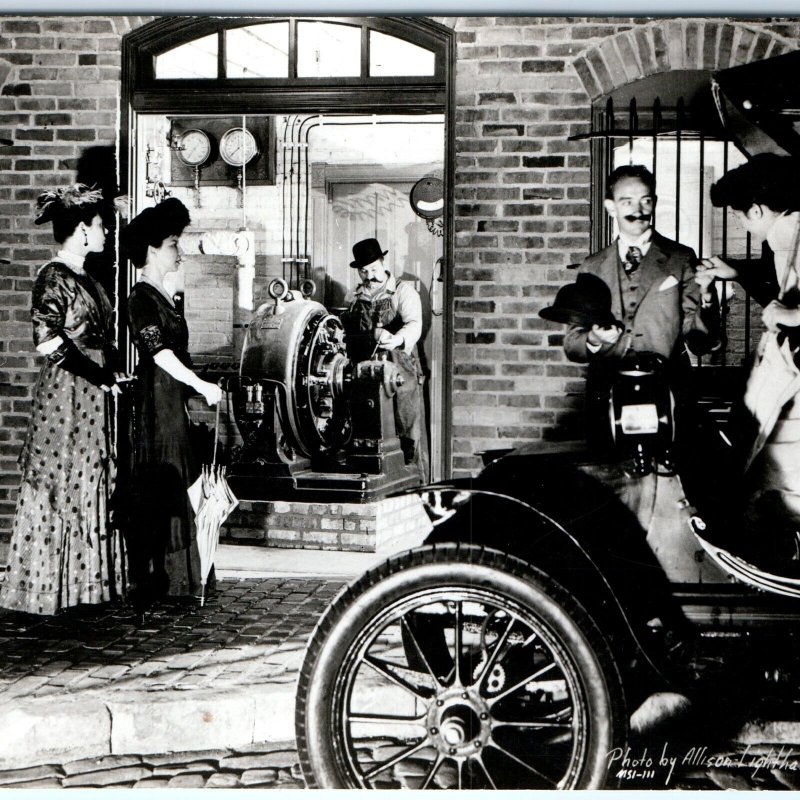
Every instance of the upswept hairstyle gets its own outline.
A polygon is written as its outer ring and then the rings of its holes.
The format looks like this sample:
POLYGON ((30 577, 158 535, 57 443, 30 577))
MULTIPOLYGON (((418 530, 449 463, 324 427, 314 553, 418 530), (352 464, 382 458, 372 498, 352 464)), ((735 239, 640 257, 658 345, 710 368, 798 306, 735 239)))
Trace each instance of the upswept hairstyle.
POLYGON ((614 196, 614 190, 617 184, 624 179, 635 178, 643 182, 648 189, 651 195, 655 196, 656 192, 656 183, 654 175, 645 166, 632 164, 633 165, 624 165, 617 168, 610 174, 607 180, 606 185, 605 199, 609 200, 613 200, 614 196))
POLYGON ((88 227, 97 215, 103 216, 108 208, 99 189, 90 188, 83 184, 74 185, 44 192, 37 198, 35 224, 39 225, 51 222, 53 226, 53 234, 55 241, 61 244, 71 236, 82 221, 88 227))
POLYGON ((136 268, 144 267, 149 246, 157 248, 170 236, 180 236, 185 228, 190 224, 190 215, 185 205, 178 198, 167 198, 155 206, 146 208, 134 218, 128 224, 120 233, 120 244, 136 268))
POLYGON ((750 160, 726 173, 710 187, 710 198, 713 205, 718 207, 727 206, 733 209, 746 212, 754 205, 763 205, 777 212, 791 212, 800 210, 800 166, 795 158, 769 153, 754 155, 750 160))

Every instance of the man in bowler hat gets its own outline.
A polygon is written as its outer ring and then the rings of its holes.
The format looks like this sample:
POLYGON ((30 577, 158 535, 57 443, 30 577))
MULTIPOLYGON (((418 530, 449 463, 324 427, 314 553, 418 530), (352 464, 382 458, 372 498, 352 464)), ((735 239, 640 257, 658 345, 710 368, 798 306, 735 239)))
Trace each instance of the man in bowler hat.
POLYGON ((349 299, 349 305, 342 315, 348 353, 354 363, 370 359, 380 350, 385 351, 405 380, 395 396, 395 415, 396 429, 407 463, 417 463, 423 483, 428 480, 428 460, 424 410, 421 388, 423 378, 416 347, 422 331, 422 311, 420 297, 411 283, 394 278, 393 272, 383 261, 389 250, 383 250, 377 239, 369 238, 358 242, 353 247, 353 258, 350 267, 358 270, 360 282, 349 299))

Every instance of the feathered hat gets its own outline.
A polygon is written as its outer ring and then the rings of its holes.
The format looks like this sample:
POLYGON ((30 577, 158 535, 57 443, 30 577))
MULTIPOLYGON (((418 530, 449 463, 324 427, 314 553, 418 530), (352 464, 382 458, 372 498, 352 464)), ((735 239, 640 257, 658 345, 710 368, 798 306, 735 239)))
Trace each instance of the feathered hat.
POLYGON ((84 183, 69 186, 47 191, 41 194, 36 201, 36 215, 35 224, 40 225, 52 221, 57 215, 76 210, 89 205, 101 205, 104 201, 102 190, 87 187, 84 183))

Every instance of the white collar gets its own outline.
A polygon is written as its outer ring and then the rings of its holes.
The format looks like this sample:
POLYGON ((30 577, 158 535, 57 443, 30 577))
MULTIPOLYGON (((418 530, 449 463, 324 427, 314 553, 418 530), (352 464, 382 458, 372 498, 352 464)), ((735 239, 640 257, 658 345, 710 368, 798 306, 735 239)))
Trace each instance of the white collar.
POLYGON ((636 238, 630 238, 620 234, 618 238, 618 248, 620 255, 624 258, 629 247, 638 247, 642 252, 643 257, 651 247, 653 230, 654 229, 650 228, 636 238))
POLYGON ((790 248, 796 232, 798 223, 800 220, 800 212, 791 212, 793 213, 784 214, 776 219, 767 234, 766 240, 773 252, 779 252, 788 250, 790 248))
POLYGON ((84 267, 85 257, 76 254, 64 249, 62 249, 57 252, 56 257, 76 272, 81 274, 84 273, 84 267))

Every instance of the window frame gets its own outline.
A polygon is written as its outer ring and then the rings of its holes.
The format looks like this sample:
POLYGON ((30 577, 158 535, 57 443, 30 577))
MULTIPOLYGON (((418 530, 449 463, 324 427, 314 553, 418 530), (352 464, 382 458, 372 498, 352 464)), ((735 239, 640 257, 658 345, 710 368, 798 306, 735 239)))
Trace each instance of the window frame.
POLYGON ((288 86, 302 90, 359 89, 362 93, 366 87, 388 99, 390 89, 415 90, 421 102, 442 102, 441 90, 446 82, 447 64, 447 48, 412 18, 328 17, 291 17, 282 15, 273 17, 238 17, 234 20, 224 17, 182 18, 177 24, 171 18, 163 27, 154 22, 149 35, 123 55, 136 88, 131 99, 134 110, 159 110, 155 105, 164 93, 172 94, 171 102, 175 102, 174 93, 180 91, 219 94, 221 99, 228 94, 245 94, 254 89, 280 92, 288 86), (316 21, 360 28, 361 44, 360 58, 361 75, 352 77, 297 77, 297 23, 316 21), (226 78, 226 31, 268 22, 289 22, 288 78, 226 78), (374 30, 429 50, 434 54, 434 74, 429 76, 369 76, 369 30, 374 30), (182 44, 214 34, 218 37, 217 62, 217 78, 156 78, 155 73, 155 58, 182 44))
MULTIPOLYGON (((699 170, 703 170, 704 144, 713 141, 725 143, 724 170, 728 169, 728 152, 734 141, 719 121, 697 112, 691 89, 702 83, 701 76, 705 76, 710 96, 711 72, 706 70, 675 71, 668 76, 650 76, 619 88, 593 100, 590 132, 571 137, 572 140, 589 139, 591 152, 590 193, 591 241, 592 253, 607 247, 612 241, 613 223, 604 208, 605 184, 612 165, 615 142, 626 139, 631 146, 634 139, 652 138, 656 158, 658 140, 672 138, 678 141, 678 166, 681 158, 681 141, 700 141, 699 170), (681 72, 692 77, 682 81, 681 72)), ((749 352, 755 344, 750 297, 745 294, 744 327, 745 350, 749 352)), ((746 362, 747 352, 741 363, 732 362, 726 345, 717 368, 737 370, 746 362)), ((722 214, 722 246, 727 249, 728 235, 728 211, 722 214)), ((728 313, 724 303, 722 325, 727 337, 728 313)), ((748 234, 745 259, 754 257, 748 234)), ((676 185, 676 218, 680 207, 680 191, 676 185)), ((699 224, 701 240, 704 221, 702 210, 699 224)), ((700 177, 701 192, 709 190, 700 177)), ((698 359, 697 367, 706 367, 702 359, 698 359)), ((654 172, 658 181, 657 166, 654 172)))

